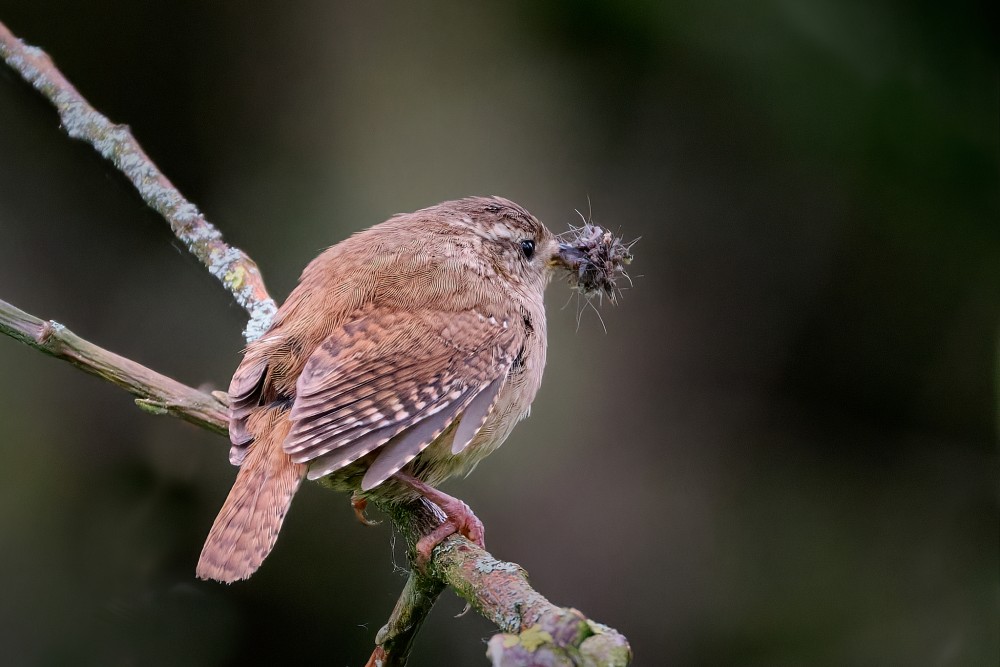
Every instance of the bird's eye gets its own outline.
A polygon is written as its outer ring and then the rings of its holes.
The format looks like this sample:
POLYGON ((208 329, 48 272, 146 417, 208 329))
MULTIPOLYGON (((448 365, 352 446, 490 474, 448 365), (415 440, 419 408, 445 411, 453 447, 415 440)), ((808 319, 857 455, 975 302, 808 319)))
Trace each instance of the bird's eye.
POLYGON ((529 239, 525 239, 520 242, 520 247, 522 252, 526 258, 530 260, 533 256, 535 251, 535 245, 534 241, 529 239))

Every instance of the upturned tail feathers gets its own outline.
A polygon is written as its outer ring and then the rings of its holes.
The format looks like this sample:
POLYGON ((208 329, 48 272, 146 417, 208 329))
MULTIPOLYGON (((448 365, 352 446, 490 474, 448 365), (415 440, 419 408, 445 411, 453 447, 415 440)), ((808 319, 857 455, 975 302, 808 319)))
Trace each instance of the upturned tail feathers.
POLYGON ((307 466, 292 462, 281 446, 289 427, 287 419, 282 419, 253 443, 239 471, 234 485, 212 527, 200 556, 196 571, 197 577, 228 583, 248 578, 255 572, 272 549, 294 494, 305 475, 307 466))

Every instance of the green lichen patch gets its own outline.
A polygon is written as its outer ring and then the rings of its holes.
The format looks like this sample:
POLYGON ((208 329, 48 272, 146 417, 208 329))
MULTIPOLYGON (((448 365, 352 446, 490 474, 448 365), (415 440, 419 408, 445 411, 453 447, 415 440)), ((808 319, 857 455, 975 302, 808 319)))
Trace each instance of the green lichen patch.
POLYGON ((553 642, 553 638, 551 634, 541 628, 539 624, 536 624, 521 633, 519 637, 520 644, 526 649, 531 652, 536 651, 539 647, 553 642))
POLYGON ((518 574, 520 570, 519 566, 512 563, 498 560, 488 556, 483 556, 475 561, 474 568, 478 573, 489 574, 495 572, 505 572, 513 574, 518 574))

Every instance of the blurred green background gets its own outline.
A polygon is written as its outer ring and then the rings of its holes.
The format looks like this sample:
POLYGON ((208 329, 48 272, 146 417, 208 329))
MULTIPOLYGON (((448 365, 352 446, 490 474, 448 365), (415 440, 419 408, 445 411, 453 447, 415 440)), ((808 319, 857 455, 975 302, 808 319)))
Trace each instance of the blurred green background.
MULTIPOLYGON (((161 168, 238 245, 257 259, 275 297, 284 298, 304 265, 323 248, 390 215, 468 194, 501 194, 519 201, 558 231, 592 208, 595 221, 637 237, 636 284, 619 307, 581 314, 564 285, 550 287, 550 366, 531 418, 473 476, 446 485, 479 512, 493 553, 526 566, 539 590, 625 632, 641 665, 996 665, 1000 649, 997 394, 1000 264, 997 33, 988 3, 860 2, 855 0, 447 2, 69 2, 0 0, 0 19, 25 40, 43 47, 96 107, 131 129, 161 168)), ((193 580, 199 548, 234 476, 223 440, 177 421, 141 413, 121 391, 4 338, 0 348, 0 663, 14 665, 362 664, 402 585, 404 558, 387 525, 368 530, 355 522, 346 498, 309 484, 297 498, 275 552, 251 581, 230 587, 193 580)), ((66 139, 50 106, 4 67, 0 69, 0 298, 191 385, 224 388, 239 359, 243 314, 118 175, 86 145, 66 139)), ((448 593, 419 638, 412 665, 481 665, 491 626, 448 593)))

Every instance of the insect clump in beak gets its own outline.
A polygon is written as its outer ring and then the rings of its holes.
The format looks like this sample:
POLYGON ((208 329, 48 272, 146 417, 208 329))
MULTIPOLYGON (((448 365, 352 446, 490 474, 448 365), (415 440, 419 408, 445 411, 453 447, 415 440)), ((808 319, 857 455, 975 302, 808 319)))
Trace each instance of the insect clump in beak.
POLYGON ((560 243, 557 263, 568 271, 568 280, 571 286, 586 297, 607 296, 612 303, 616 303, 621 289, 618 282, 622 277, 632 283, 625 269, 633 259, 631 248, 638 239, 626 243, 619 237, 597 225, 587 223, 580 227, 574 227, 560 236, 560 243))

